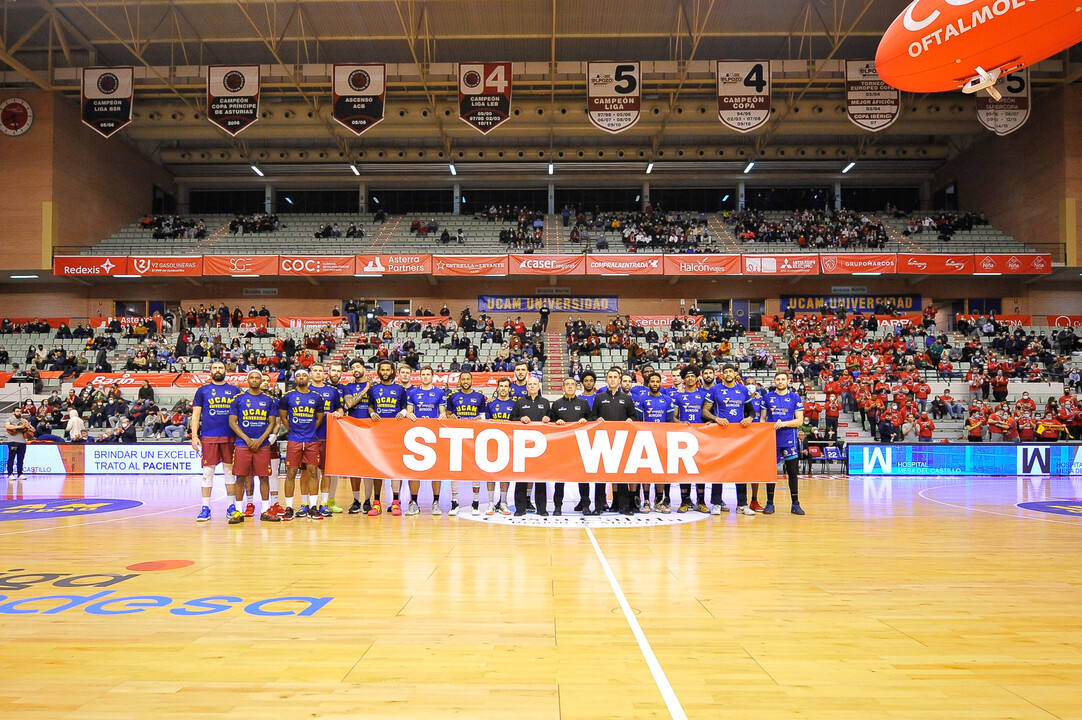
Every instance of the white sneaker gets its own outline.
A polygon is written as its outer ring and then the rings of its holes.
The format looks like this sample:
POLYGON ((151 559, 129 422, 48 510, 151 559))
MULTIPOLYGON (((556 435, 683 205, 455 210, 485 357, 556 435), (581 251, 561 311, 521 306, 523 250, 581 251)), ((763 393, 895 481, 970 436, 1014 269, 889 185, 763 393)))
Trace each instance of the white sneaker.
POLYGON ((27 480, 27 476, 25 474, 21 474, 18 476, 18 480, 23 481, 27 480))
POLYGON ((489 503, 486 510, 486 515, 491 516, 495 514, 496 510, 496 505, 493 503, 489 503))
POLYGON ((740 515, 754 516, 756 514, 754 510, 747 506, 741 506, 737 508, 736 513, 740 515))
POLYGON ((512 514, 512 511, 510 510, 505 502, 500 502, 498 506, 498 510, 500 514, 507 516, 512 514))
MULTIPOLYGON (((433 502, 431 513, 434 516, 441 516, 443 513, 441 508, 438 502, 433 502)), ((456 510, 453 505, 450 514, 453 515, 457 514, 456 510)))
POLYGON ((722 506, 718 504, 714 504, 711 508, 710 514, 717 516, 721 515, 722 511, 722 506))
POLYGON ((408 505, 405 515, 410 516, 419 514, 419 507, 415 501, 411 501, 408 505))

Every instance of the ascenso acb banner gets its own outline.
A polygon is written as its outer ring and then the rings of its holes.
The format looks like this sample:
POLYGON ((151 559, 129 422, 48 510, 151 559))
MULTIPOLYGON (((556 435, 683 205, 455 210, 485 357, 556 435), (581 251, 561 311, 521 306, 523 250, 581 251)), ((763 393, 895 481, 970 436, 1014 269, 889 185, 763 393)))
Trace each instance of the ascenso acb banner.
POLYGON ((553 312, 594 313, 616 313, 618 309, 618 296, 547 297, 525 296, 500 296, 482 295, 477 297, 479 312, 519 312, 536 313, 545 305, 553 312))
POLYGON ((775 430, 772 425, 754 424, 749 427, 660 423, 595 422, 565 425, 477 420, 365 420, 332 417, 328 426, 327 474, 390 479, 423 480, 475 480, 482 477, 504 481, 577 483, 588 482, 642 483, 665 482, 773 482, 776 478, 775 430))

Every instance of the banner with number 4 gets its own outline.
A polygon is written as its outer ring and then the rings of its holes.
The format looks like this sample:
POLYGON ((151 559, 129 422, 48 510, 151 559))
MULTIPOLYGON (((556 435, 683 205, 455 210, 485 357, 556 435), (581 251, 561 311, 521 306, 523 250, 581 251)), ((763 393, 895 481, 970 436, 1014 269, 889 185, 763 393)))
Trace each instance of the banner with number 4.
POLYGON ((728 61, 718 61, 716 65, 718 110, 718 118, 725 126, 742 133, 750 132, 763 126, 770 117, 771 107, 771 74, 769 61, 752 61, 748 62, 728 61))
POLYGON ((510 115, 512 88, 512 63, 508 62, 498 63, 460 63, 459 68, 459 89, 460 119, 485 135, 508 120, 510 115))

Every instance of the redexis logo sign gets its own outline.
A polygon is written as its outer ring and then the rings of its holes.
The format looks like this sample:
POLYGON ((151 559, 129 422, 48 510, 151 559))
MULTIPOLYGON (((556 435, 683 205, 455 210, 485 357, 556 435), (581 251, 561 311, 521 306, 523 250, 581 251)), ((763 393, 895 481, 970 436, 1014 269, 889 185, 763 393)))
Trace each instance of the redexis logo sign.
MULTIPOLYGON (((333 597, 295 596, 248 599, 234 595, 211 595, 185 600, 159 594, 126 594, 129 584, 138 584, 144 573, 102 573, 34 572, 21 568, 12 568, 0 575, 0 615, 53 615, 77 613, 100 616, 136 615, 148 612, 158 612, 180 617, 194 617, 231 612, 266 617, 309 617, 317 614, 332 601, 333 597)), ((190 561, 167 561, 160 563, 145 563, 129 567, 145 566, 154 569, 173 569, 190 565, 190 561)))

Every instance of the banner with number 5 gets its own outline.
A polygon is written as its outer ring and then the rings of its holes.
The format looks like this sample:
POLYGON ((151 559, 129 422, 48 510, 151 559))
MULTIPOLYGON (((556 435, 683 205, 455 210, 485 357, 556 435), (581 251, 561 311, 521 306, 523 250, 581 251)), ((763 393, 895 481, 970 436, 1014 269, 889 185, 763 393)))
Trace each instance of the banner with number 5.
POLYGON ((738 62, 734 61, 718 61, 716 66, 718 107, 719 120, 726 126, 739 132, 746 133, 761 127, 766 123, 770 116, 771 98, 771 74, 769 61, 738 62))
POLYGON ((508 120, 510 115, 512 90, 512 62, 501 62, 497 63, 459 63, 459 89, 460 119, 485 135, 508 120))
POLYGON ((588 114, 590 122, 599 129, 611 133, 618 133, 627 130, 636 124, 639 119, 641 110, 641 75, 639 62, 616 63, 612 62, 588 62, 587 86, 588 114))

